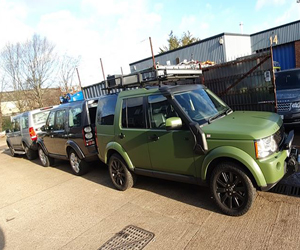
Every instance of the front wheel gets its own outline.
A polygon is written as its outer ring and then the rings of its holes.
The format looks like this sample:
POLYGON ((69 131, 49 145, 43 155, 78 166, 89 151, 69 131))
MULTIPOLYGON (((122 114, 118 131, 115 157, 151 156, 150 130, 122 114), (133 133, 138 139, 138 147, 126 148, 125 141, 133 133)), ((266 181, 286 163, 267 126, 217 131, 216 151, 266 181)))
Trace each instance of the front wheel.
POLYGON ((240 216, 246 213, 251 207, 256 195, 256 191, 251 181, 244 171, 241 170, 237 164, 229 162, 225 163, 221 163, 213 170, 210 181, 210 187, 211 193, 217 205, 222 211, 224 213, 231 216, 240 216))
POLYGON ((32 160, 37 158, 37 153, 36 151, 29 148, 28 146, 24 144, 24 147, 23 145, 25 153, 28 160, 32 160))
POLYGON ((39 158, 42 164, 42 166, 46 167, 50 166, 54 164, 54 158, 51 157, 46 155, 41 147, 39 147, 38 150, 39 158))
POLYGON ((122 158, 122 157, 117 154, 113 154, 110 159, 108 164, 110 177, 113 183, 116 188, 122 191, 124 191, 130 188, 134 185, 136 179, 136 175, 128 170, 127 165, 122 158))
POLYGON ((89 168, 88 164, 83 160, 79 158, 75 151, 72 149, 71 149, 69 154, 69 158, 70 164, 72 168, 73 173, 78 176, 82 175, 88 172, 89 168))

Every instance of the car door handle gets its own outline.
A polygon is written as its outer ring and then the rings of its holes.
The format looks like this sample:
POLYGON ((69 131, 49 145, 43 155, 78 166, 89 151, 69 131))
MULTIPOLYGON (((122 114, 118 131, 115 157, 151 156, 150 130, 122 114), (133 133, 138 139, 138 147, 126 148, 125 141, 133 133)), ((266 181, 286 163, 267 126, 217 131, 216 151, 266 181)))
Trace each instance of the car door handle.
POLYGON ((120 133, 119 136, 120 139, 124 139, 125 137, 126 136, 122 133, 120 133))
POLYGON ((155 134, 151 136, 149 136, 149 139, 155 141, 159 140, 159 136, 158 136, 155 134))

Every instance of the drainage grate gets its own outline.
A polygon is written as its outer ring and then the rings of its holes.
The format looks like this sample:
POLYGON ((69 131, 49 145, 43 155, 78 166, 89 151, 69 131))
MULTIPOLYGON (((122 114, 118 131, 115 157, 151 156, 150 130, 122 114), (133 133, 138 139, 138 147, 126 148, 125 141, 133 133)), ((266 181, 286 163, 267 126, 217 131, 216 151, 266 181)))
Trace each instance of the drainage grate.
POLYGON ((143 229, 139 228, 135 226, 130 225, 126 227, 121 231, 114 236, 103 245, 99 248, 99 250, 103 250, 118 249, 127 250, 131 249, 138 250, 142 249, 153 239, 154 235, 154 233, 152 233, 143 229))
POLYGON ((295 186, 283 184, 278 184, 269 191, 276 193, 283 194, 291 196, 295 196, 300 197, 300 188, 299 186, 295 186))

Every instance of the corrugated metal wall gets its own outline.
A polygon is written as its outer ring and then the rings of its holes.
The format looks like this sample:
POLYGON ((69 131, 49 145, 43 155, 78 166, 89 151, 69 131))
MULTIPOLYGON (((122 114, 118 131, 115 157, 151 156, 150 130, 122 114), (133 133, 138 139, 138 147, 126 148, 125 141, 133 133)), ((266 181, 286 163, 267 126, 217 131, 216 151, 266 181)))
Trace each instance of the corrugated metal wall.
POLYGON ((105 83, 103 82, 101 82, 90 86, 86 86, 82 88, 83 94, 85 99, 97 97, 107 94, 107 91, 103 89, 105 89, 105 83))
POLYGON ((294 43, 291 43, 283 45, 273 47, 273 57, 274 61, 276 61, 280 63, 281 70, 289 69, 294 68, 296 67, 295 52, 295 47, 294 43))
MULTIPOLYGON (((124 90, 116 88, 109 90, 105 89, 105 83, 103 80, 102 82, 89 86, 82 87, 82 91, 85 99, 93 98, 108 94, 109 93, 118 93, 124 90)), ((128 89, 134 89, 137 87, 131 87, 129 88, 125 88, 128 89)))
POLYGON ((234 110, 244 110, 267 111, 275 112, 275 101, 273 85, 271 81, 265 81, 264 73, 267 71, 271 72, 272 67, 270 51, 245 57, 237 60, 209 67, 203 69, 204 84, 215 93, 234 110))
MULTIPOLYGON (((201 41, 192 45, 179 49, 169 52, 161 54, 155 56, 155 61, 162 65, 166 65, 169 60, 171 65, 177 65, 176 59, 179 58, 179 62, 181 62, 185 59, 189 61, 192 59, 200 61, 213 61, 217 63, 225 62, 224 46, 219 43, 220 38, 224 39, 223 34, 201 41)), ((131 72, 139 71, 150 67, 153 65, 152 58, 148 58, 145 60, 129 64, 131 72)))
MULTIPOLYGON (((176 58, 178 58, 181 63, 185 59, 190 60, 192 59, 200 61, 204 61, 209 60, 218 63, 226 62, 240 56, 247 55, 270 47, 270 37, 277 35, 278 46, 290 43, 295 41, 300 40, 300 21, 296 21, 291 23, 270 29, 250 35, 250 39, 251 43, 249 45, 247 35, 243 35, 226 33, 220 34, 210 38, 205 39, 197 43, 166 53, 156 55, 154 59, 162 65, 165 65, 168 60, 172 66, 177 64, 176 58), (224 42, 222 46, 219 42, 222 38, 224 42), (236 46, 236 40, 242 40, 237 44, 240 46, 236 46)), ((147 59, 136 62, 130 64, 130 68, 131 72, 139 71, 150 67, 153 65, 152 58, 147 58, 147 59)), ((285 61, 283 64, 290 68, 291 63, 285 61)))
POLYGON ((292 23, 285 25, 280 26, 276 28, 271 29, 257 33, 251 35, 251 46, 252 52, 270 47, 270 37, 275 37, 273 36, 277 35, 278 45, 289 43, 295 41, 300 40, 300 21, 297 21, 292 23))

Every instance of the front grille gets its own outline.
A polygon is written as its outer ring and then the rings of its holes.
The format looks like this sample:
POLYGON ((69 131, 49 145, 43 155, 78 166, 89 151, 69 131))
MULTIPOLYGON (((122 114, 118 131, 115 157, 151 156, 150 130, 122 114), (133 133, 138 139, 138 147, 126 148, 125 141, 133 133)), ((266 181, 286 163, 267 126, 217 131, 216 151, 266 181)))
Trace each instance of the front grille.
POLYGON ((285 112, 290 111, 291 109, 291 103, 278 103, 277 106, 278 111, 285 112))
POLYGON ((281 146, 282 141, 283 143, 284 137, 284 126, 282 125, 278 131, 272 136, 274 136, 274 140, 275 140, 278 146, 281 146))

